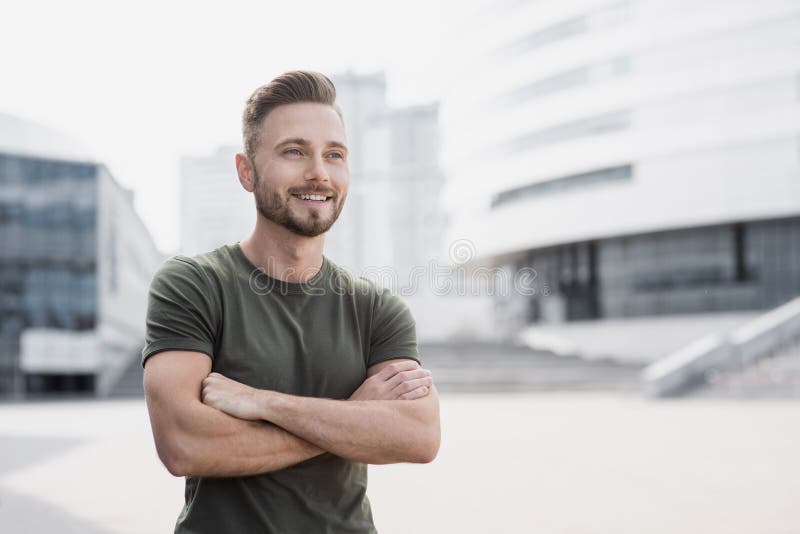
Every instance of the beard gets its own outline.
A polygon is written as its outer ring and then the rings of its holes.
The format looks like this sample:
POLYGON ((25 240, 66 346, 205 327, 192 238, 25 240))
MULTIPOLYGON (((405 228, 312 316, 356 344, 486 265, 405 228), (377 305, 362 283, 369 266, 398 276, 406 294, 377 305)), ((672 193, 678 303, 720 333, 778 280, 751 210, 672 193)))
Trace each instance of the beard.
POLYGON ((255 172, 254 181, 254 193, 257 210, 264 218, 284 227, 293 233, 307 237, 315 237, 328 231, 340 215, 346 197, 345 193, 340 199, 336 192, 330 189, 302 187, 291 188, 286 194, 269 186, 267 182, 261 180, 257 172, 255 172), (293 194, 323 194, 331 198, 325 202, 333 203, 333 209, 331 212, 327 205, 310 209, 308 214, 303 216, 294 213, 290 204, 293 194))

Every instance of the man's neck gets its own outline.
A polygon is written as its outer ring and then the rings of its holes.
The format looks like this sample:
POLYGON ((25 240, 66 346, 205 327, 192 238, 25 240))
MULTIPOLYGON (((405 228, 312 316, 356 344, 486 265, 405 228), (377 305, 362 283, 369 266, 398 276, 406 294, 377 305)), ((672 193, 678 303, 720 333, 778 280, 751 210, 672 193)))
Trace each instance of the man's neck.
POLYGON ((324 240, 324 234, 314 237, 309 237, 298 235, 258 214, 255 228, 252 234, 240 243, 240 247, 247 258, 256 266, 265 270, 266 274, 276 279, 294 283, 300 283, 309 279, 319 272, 323 261, 322 256, 324 240))

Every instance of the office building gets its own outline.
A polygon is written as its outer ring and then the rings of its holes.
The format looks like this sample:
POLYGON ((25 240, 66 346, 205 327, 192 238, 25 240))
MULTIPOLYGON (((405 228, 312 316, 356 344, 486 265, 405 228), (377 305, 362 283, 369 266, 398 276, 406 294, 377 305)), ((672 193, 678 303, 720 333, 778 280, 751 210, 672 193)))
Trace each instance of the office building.
POLYGON ((343 110, 352 157, 350 161, 351 182, 346 208, 326 239, 327 254, 356 274, 377 275, 396 288, 409 286, 414 267, 426 267, 441 255, 445 219, 440 204, 440 193, 445 181, 439 162, 439 147, 438 104, 391 108, 386 101, 386 82, 383 73, 360 75, 351 72, 333 77, 338 101, 343 110))
POLYGON ((189 156, 181 158, 180 171, 180 252, 190 256, 212 250, 226 244, 242 240, 251 233, 255 225, 256 211, 252 194, 243 189, 238 180, 235 164, 235 156, 239 149, 235 147, 220 147, 215 153, 205 156, 189 156))
POLYGON ((138 358, 143 339, 147 289, 152 275, 163 259, 143 223, 134 210, 132 192, 121 187, 103 166, 70 138, 39 125, 7 115, 0 115, 0 394, 35 394, 59 392, 92 392, 105 395, 126 367, 138 358))

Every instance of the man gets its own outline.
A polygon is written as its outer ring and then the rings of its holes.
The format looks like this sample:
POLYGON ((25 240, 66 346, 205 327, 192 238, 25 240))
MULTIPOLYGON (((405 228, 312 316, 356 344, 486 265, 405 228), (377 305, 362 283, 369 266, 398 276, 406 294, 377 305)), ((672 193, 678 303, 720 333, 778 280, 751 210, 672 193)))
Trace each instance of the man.
POLYGON ((255 228, 247 240, 190 258, 177 256, 165 262, 151 283, 148 306, 146 344, 143 353, 145 393, 158 455, 172 475, 186 477, 185 504, 175 527, 179 533, 350 533, 375 532, 366 492, 368 463, 431 462, 438 452, 440 437, 438 397, 429 372, 420 368, 413 319, 403 301, 365 280, 352 278, 323 255, 324 236, 343 208, 349 180, 345 131, 332 82, 321 74, 295 70, 256 90, 247 102, 243 120, 244 153, 235 156, 240 185, 254 194, 258 214, 255 228))

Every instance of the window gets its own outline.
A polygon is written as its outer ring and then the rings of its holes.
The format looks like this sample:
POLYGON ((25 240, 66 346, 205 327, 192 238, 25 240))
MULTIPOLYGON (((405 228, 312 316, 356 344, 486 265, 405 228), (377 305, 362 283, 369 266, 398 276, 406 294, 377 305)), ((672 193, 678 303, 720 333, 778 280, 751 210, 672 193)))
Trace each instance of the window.
POLYGON ((530 184, 504 191, 496 195, 491 204, 493 208, 516 201, 536 196, 557 193, 598 184, 632 179, 633 169, 631 164, 596 170, 584 173, 569 175, 545 181, 530 184))
POLYGON ((620 110, 557 125, 549 128, 528 133, 511 140, 502 147, 506 153, 511 153, 534 149, 544 146, 581 138, 601 135, 630 128, 631 122, 631 110, 620 110))
POLYGON ((506 94, 498 99, 498 107, 506 107, 516 105, 545 96, 590 84, 623 77, 630 74, 630 56, 619 56, 611 59, 593 64, 589 64, 561 72, 551 76, 533 81, 506 94))
POLYGON ((537 29, 530 33, 503 47, 496 52, 497 56, 503 57, 510 54, 521 54, 586 33, 592 30, 598 30, 619 25, 627 21, 630 9, 630 2, 626 1, 604 6, 592 12, 583 15, 567 18, 545 27, 537 29))
POLYGON ((561 21, 549 26, 542 28, 530 33, 499 51, 498 55, 515 54, 520 54, 587 32, 589 28, 588 19, 586 16, 578 16, 561 21))

